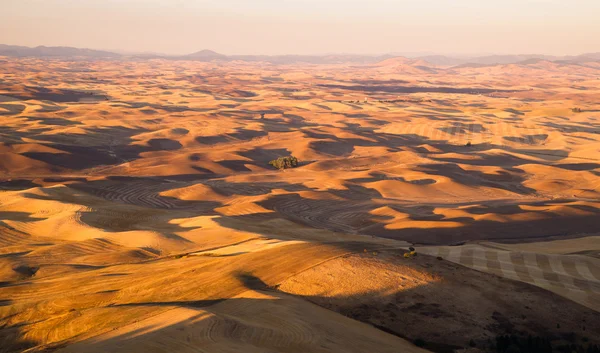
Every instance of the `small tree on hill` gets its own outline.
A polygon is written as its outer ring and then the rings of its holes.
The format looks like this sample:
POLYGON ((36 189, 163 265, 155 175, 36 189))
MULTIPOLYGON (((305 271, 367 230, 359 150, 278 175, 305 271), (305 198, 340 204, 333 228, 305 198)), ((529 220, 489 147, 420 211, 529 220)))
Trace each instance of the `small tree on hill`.
POLYGON ((291 168, 297 167, 298 165, 298 160, 297 158, 292 156, 287 156, 289 157, 280 157, 275 160, 270 161, 269 164, 276 168, 281 170, 291 168))

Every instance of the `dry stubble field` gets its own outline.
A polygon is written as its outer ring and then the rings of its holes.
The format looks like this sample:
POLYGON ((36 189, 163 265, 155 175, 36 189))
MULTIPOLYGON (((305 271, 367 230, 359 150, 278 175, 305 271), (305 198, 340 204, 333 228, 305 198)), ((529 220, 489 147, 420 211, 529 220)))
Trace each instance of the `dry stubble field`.
POLYGON ((549 335, 558 343, 596 342, 600 336, 600 63, 564 64, 541 61, 510 65, 443 67, 397 57, 374 65, 283 65, 156 60, 134 61, 72 61, 0 58, 0 351, 122 352, 423 352, 410 342, 422 338, 428 351, 445 352, 476 343, 475 351, 489 346, 500 333, 549 335), (301 160, 300 168, 274 171, 267 161, 291 154, 301 160), (401 255, 413 244, 420 255, 408 260, 401 255))

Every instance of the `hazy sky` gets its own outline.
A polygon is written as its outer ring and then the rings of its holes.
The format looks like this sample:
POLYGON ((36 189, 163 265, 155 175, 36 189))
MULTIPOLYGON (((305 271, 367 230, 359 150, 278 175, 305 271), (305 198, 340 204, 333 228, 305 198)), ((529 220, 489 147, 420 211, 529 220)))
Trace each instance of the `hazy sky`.
POLYGON ((0 0, 0 44, 70 46, 137 52, 143 51, 181 54, 210 49, 227 54, 301 54, 346 53, 433 52, 448 54, 475 53, 511 53, 575 54, 600 51, 600 0, 303 0, 8 0, 0 0))

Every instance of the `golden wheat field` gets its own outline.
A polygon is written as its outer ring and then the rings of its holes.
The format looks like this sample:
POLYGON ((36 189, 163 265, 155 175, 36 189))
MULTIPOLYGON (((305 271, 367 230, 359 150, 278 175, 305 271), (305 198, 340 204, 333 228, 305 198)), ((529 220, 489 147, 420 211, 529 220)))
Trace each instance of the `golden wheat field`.
POLYGON ((409 352, 484 351, 498 336, 511 331, 533 336, 550 335, 557 344, 600 343, 600 63, 569 64, 539 60, 516 64, 444 66, 399 57, 372 64, 276 64, 235 61, 219 63, 177 60, 67 60, 0 57, 0 352, 409 352), (299 159, 299 167, 277 171, 268 161, 292 155, 299 159), (412 246, 418 255, 406 255, 412 246))

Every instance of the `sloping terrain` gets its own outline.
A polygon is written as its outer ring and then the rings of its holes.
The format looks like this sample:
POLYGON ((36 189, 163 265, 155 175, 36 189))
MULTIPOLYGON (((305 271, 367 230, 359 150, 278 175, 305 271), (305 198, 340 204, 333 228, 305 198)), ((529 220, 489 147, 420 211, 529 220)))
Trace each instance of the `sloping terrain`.
POLYGON ((496 338, 504 334, 544 337, 555 346, 599 344, 600 266, 598 259, 600 220, 600 84, 597 65, 536 61, 506 65, 445 67, 395 57, 372 65, 323 65, 167 60, 67 60, 3 57, 0 70, 0 351, 77 351, 338 352, 449 351, 466 348, 475 351, 495 351, 496 338), (299 167, 279 171, 268 162, 291 154, 299 159, 299 167), (413 245, 419 256, 402 255, 413 245))

